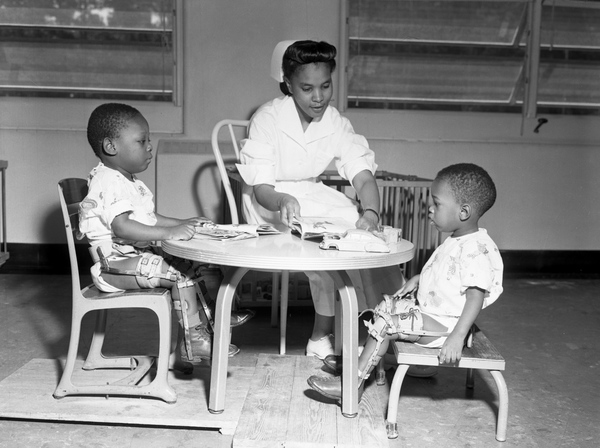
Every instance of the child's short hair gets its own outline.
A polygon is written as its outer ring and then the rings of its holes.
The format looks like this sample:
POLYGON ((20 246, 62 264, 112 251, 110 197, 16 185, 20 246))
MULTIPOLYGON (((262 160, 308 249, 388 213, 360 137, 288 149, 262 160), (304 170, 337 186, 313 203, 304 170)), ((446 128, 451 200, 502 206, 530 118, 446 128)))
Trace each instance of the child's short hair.
POLYGON ((286 78, 290 79, 300 66, 311 63, 317 63, 321 62, 329 65, 331 72, 335 71, 336 65, 335 59, 337 52, 335 46, 325 42, 319 42, 308 40, 295 42, 288 47, 285 52, 283 57, 282 66, 283 73, 286 78))
POLYGON ((130 119, 141 114, 136 108, 125 104, 115 103, 107 103, 99 106, 93 111, 88 121, 87 134, 88 141, 94 152, 99 158, 103 152, 103 142, 105 138, 113 139, 118 137, 121 130, 127 126, 130 119))
POLYGON ((474 164, 468 163, 462 163, 449 166, 439 171, 435 180, 445 181, 449 186, 457 202, 461 204, 470 204, 478 216, 481 216, 491 208, 495 202, 496 198, 496 188, 494 182, 486 171, 482 168, 474 164))

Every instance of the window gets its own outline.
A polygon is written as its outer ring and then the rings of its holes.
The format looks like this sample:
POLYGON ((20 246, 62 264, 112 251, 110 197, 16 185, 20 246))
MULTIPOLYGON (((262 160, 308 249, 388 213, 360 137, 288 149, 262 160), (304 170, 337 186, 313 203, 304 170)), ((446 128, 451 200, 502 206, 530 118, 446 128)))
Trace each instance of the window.
POLYGON ((538 113, 598 114, 600 103, 600 1, 550 0, 437 0, 348 0, 347 38, 348 42, 347 106, 359 108, 418 109, 521 112, 532 118, 538 113))
POLYGON ((0 5, 0 96, 84 98, 173 102, 177 105, 180 101, 179 84, 177 21, 176 10, 182 0, 1 0, 0 5))

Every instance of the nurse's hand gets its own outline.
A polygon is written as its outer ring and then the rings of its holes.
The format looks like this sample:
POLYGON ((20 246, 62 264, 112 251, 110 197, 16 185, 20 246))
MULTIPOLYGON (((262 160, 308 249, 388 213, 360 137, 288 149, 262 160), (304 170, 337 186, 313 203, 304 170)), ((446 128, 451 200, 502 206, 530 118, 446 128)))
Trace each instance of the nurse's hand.
POLYGON ((379 231, 380 228, 379 223, 379 218, 376 214, 369 210, 367 210, 359 219, 356 223, 356 228, 371 231, 379 231))
POLYGON ((296 198, 288 194, 283 194, 278 201, 279 203, 280 218, 283 224, 291 228, 292 226, 292 222, 294 217, 300 217, 300 205, 296 198))

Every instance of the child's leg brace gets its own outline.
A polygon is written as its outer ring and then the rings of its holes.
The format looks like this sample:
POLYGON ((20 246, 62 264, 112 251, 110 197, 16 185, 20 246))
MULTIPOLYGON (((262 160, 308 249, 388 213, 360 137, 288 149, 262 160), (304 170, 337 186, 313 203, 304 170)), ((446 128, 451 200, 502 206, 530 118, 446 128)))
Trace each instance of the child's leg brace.
POLYGON ((359 379, 363 380, 367 378, 372 370, 377 364, 381 357, 379 351, 382 343, 386 337, 414 342, 421 337, 410 333, 422 330, 423 323, 419 308, 416 304, 414 299, 396 299, 392 296, 384 295, 384 300, 373 311, 374 314, 372 322, 366 321, 364 322, 369 331, 369 335, 376 340, 376 345, 375 349, 368 360, 364 371, 359 373, 359 379))
MULTIPOLYGON (((134 276, 138 284, 141 288, 153 288, 160 287, 162 278, 175 283, 175 286, 180 290, 189 287, 195 286, 195 280, 182 273, 179 267, 184 267, 185 260, 173 259, 170 263, 166 272, 162 273, 163 256, 147 252, 138 255, 140 258, 135 270, 128 270, 111 267, 108 258, 104 256, 101 250, 98 250, 99 259, 101 264, 101 271, 118 275, 127 275, 134 276)), ((189 359, 193 359, 189 322, 187 314, 187 302, 181 300, 179 293, 177 298, 172 296, 173 306, 176 311, 181 315, 181 325, 184 331, 185 348, 189 359)), ((200 300, 205 304, 203 297, 200 300)))

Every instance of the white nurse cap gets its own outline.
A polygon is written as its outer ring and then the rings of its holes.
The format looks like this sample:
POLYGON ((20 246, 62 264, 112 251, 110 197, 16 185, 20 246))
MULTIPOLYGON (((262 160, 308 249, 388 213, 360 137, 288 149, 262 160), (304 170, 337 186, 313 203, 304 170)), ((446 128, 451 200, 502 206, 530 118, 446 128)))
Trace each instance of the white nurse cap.
POLYGON ((288 47, 297 40, 286 40, 280 42, 276 45, 272 55, 271 64, 271 69, 270 74, 272 78, 281 83, 283 82, 283 77, 282 64, 283 56, 288 47))

